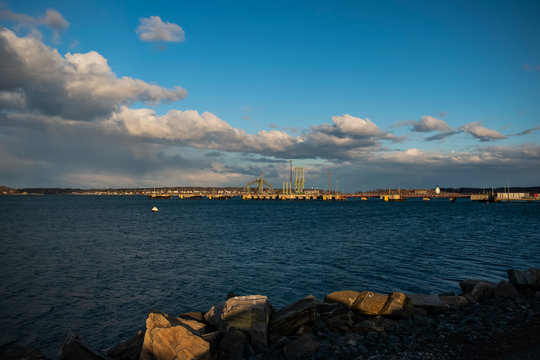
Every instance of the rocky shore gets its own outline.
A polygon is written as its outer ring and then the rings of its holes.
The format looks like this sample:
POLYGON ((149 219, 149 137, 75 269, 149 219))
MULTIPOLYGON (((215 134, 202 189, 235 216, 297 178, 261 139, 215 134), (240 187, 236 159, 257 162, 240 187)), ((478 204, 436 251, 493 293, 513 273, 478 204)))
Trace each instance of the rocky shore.
MULTIPOLYGON (((108 350, 107 354, 99 353, 73 333, 68 335, 59 352, 59 358, 63 360, 108 359, 119 360, 182 359, 221 360, 244 359, 500 359, 540 359, 540 269, 518 270, 508 270, 508 279, 496 283, 479 280, 467 280, 460 283, 461 294, 446 293, 435 295, 399 293, 381 294, 368 291, 340 291, 329 294, 322 300, 308 296, 280 309, 274 309, 265 295, 237 296, 231 293, 224 302, 216 304, 205 312, 182 313, 176 317, 157 311, 151 311, 148 315, 145 329, 139 331, 132 337, 108 350)), ((4 346, 0 351, 0 359, 45 359, 38 351, 4 346)))

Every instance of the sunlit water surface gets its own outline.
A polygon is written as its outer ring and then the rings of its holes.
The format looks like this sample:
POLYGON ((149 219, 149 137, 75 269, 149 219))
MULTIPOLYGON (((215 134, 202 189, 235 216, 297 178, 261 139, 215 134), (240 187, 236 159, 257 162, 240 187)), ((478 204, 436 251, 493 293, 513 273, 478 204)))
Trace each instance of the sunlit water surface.
POLYGON ((447 200, 409 201, 402 203, 385 203, 380 200, 335 202, 306 201, 302 202, 226 200, 151 200, 144 197, 72 196, 0 196, 0 317, 2 321, 0 344, 18 344, 38 348, 49 357, 55 357, 62 340, 71 331, 78 331, 82 338, 98 349, 106 349, 144 328, 147 310, 157 309, 173 315, 189 311, 205 311, 232 291, 238 294, 265 294, 276 309, 309 294, 322 298, 332 291, 349 289, 382 292, 397 291, 431 293, 459 290, 458 281, 469 278, 496 280, 505 278, 507 268, 540 267, 540 204, 482 204, 461 200, 451 203, 447 200), (155 204, 159 209, 158 214, 150 211, 155 204))

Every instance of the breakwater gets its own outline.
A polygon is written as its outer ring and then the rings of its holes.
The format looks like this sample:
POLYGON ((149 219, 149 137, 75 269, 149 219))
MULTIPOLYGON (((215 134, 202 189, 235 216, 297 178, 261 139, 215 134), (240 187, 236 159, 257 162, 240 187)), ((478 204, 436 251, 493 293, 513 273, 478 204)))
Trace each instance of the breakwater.
POLYGON ((328 294, 322 301, 310 295, 276 311, 266 296, 229 294, 226 301, 217 303, 207 311, 184 313, 174 317, 158 311, 149 311, 145 329, 136 332, 134 336, 108 350, 106 355, 95 350, 73 333, 68 335, 59 353, 60 360, 92 359, 137 360, 166 359, 219 360, 246 359, 365 359, 421 359, 489 359, 525 351, 536 351, 540 344, 540 269, 508 270, 508 279, 497 282, 477 280, 460 281, 461 294, 405 294, 401 292, 382 294, 369 291, 339 291, 328 294))

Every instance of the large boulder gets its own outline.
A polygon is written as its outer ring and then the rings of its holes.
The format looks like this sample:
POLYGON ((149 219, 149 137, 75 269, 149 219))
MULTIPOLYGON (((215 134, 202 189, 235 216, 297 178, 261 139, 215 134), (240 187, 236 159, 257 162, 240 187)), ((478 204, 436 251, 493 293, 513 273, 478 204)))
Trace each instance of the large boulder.
POLYGON ((485 300, 493 296, 495 287, 496 287, 496 284, 489 282, 478 282, 474 287, 470 293, 474 299, 478 302, 484 301, 485 300))
POLYGON ((206 324, 201 322, 185 318, 171 316, 164 313, 158 312, 150 312, 147 318, 146 323, 147 330, 157 327, 163 327, 182 326, 194 334, 199 336, 205 333, 206 328, 206 324))
POLYGON ((107 354, 114 360, 138 360, 143 346, 145 330, 140 330, 130 338, 120 343, 108 350, 107 354))
POLYGON ((526 271, 519 270, 513 269, 508 270, 508 276, 510 283, 514 285, 517 288, 531 288, 536 289, 540 288, 540 269, 536 268, 531 268, 526 271))
POLYGON ((362 291, 357 299, 353 305, 352 305, 351 309, 360 313, 370 315, 376 315, 380 314, 389 297, 387 295, 376 293, 369 291, 362 291))
POLYGON ((341 304, 354 311, 361 314, 372 315, 383 315, 397 317, 409 317, 414 311, 414 307, 407 295, 399 292, 394 292, 389 295, 381 294, 368 291, 356 292, 358 291, 338 291, 330 294, 325 297, 325 302, 341 304))
POLYGON ((31 349, 15 345, 8 345, 4 346, 0 346, 0 359, 5 360, 46 360, 46 358, 40 351, 35 349, 31 349))
POLYGON ((518 296, 519 294, 515 287, 510 283, 504 280, 501 280, 494 289, 494 296, 497 298, 512 298, 518 296))
POLYGON ((258 352, 264 351, 268 345, 268 330, 272 309, 267 297, 260 295, 250 295, 246 296, 239 296, 228 299, 225 303, 220 303, 211 308, 205 315, 206 321, 222 330, 232 327, 242 331, 248 335, 251 343, 258 352))
POLYGON ((459 284, 463 294, 466 294, 471 292, 476 285, 477 284, 483 280, 476 280, 468 279, 470 280, 461 281, 459 284))
POLYGON ((210 352, 210 344, 195 333, 202 333, 205 325, 192 320, 188 320, 172 317, 162 313, 155 312, 148 314, 147 323, 147 327, 145 335, 140 360, 209 360, 211 355, 210 352))
POLYGON ((468 299, 464 296, 460 295, 461 296, 443 296, 439 295, 439 297, 442 303, 447 305, 450 307, 464 307, 470 305, 470 303, 468 299))
POLYGON ((60 360, 105 360, 106 357, 81 340, 77 333, 71 332, 66 338, 61 346, 58 356, 60 360))
POLYGON ((330 294, 325 297, 324 301, 328 303, 337 303, 345 306, 350 309, 357 300, 361 293, 357 291, 351 291, 345 290, 347 291, 340 291, 334 292, 330 294))
POLYGON ((218 351, 220 360, 238 360, 243 358, 243 354, 244 348, 246 341, 246 336, 244 332, 229 325, 225 330, 221 341, 220 342, 218 351))
POLYGON ((282 335, 289 335, 293 334, 303 325, 315 320, 317 302, 316 298, 310 295, 277 311, 272 314, 270 325, 270 331, 282 335))
POLYGON ((382 315, 400 318, 406 318, 411 316, 414 312, 414 304, 408 296, 401 292, 392 292, 388 298, 387 302, 385 304, 380 313, 382 315))

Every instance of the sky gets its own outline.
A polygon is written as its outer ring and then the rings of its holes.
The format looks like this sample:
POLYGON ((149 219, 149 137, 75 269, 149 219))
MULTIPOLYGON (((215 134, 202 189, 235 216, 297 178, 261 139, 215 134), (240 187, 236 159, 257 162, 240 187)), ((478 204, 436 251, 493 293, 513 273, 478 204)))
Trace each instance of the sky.
POLYGON ((331 187, 346 192, 398 188, 540 186, 540 2, 536 1, 109 1, 0 1, 0 184, 12 187, 60 187, 85 188, 177 186, 242 186, 260 176, 278 189, 289 176, 289 159, 295 166, 304 168, 306 188, 328 189, 328 171, 332 177, 331 187))

